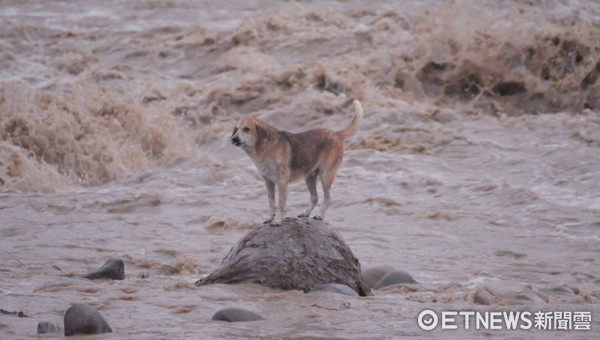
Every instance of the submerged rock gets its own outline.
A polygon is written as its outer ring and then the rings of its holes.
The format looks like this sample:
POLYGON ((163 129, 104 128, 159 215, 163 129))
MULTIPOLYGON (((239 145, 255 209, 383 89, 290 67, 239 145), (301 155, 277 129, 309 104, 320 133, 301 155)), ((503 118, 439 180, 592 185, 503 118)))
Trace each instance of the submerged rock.
POLYGON ((394 271, 387 274, 375 285, 374 289, 380 289, 384 287, 389 286, 396 284, 418 284, 418 282, 412 278, 412 277, 409 273, 402 271, 394 271))
POLYGON ((106 261, 104 265, 100 268, 95 271, 82 277, 92 280, 99 279, 124 280, 125 276, 124 269, 124 262, 120 259, 111 259, 106 261))
POLYGON ((226 308, 221 310, 220 310, 215 313, 212 318, 213 321, 240 322, 256 321, 265 319, 263 317, 253 312, 244 309, 236 308, 226 308))
POLYGON ((533 289, 531 286, 521 283, 509 280, 500 280, 496 281, 490 281, 478 287, 473 297, 474 303, 483 305, 502 304, 515 304, 536 303, 540 304, 547 303, 549 300, 547 296, 541 292, 533 289))
POLYGON ((338 284, 318 284, 310 290, 310 293, 320 291, 330 292, 351 296, 358 296, 357 292, 353 290, 353 289, 346 285, 338 284))
POLYGON ((491 304, 496 302, 496 297, 490 292, 486 289, 484 288, 480 288, 476 290, 476 291, 473 298, 474 300, 473 302, 477 304, 486 305, 491 305, 491 304))
POLYGON ((373 289, 378 282, 386 275, 394 270, 393 267, 386 265, 382 265, 380 266, 370 267, 362 272, 363 277, 368 286, 373 289))
POLYGON ((85 304, 76 304, 67 309, 64 318, 64 328, 65 336, 75 335, 76 334, 99 334, 112 332, 111 328, 101 314, 94 308, 85 304))
POLYGON ((39 322, 37 328, 37 334, 58 333, 62 332, 61 331, 60 327, 53 323, 47 322, 39 322))
POLYGON ((286 218, 280 226, 262 225, 251 231, 234 246, 223 260, 219 268, 208 276, 196 282, 197 286, 218 283, 232 284, 241 283, 255 283, 278 289, 291 290, 298 289, 307 292, 317 284, 330 283, 337 283, 349 286, 361 296, 371 295, 370 289, 363 279, 359 263, 341 237, 329 227, 325 222, 305 219, 286 218))
POLYGON ((52 282, 48 282, 39 287, 34 290, 34 292, 53 292, 69 290, 92 289, 96 286, 96 283, 87 279, 79 277, 64 277, 56 280, 52 282))
POLYGON ((156 270, 157 274, 162 275, 170 276, 178 274, 180 271, 179 269, 174 267, 170 265, 162 265, 156 270))

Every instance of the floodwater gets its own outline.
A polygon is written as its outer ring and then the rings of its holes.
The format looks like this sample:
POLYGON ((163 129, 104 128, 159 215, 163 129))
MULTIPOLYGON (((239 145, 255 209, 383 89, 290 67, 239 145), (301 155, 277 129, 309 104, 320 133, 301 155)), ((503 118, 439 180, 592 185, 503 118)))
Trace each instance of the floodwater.
MULTIPOLYGON (((398 337, 599 338, 600 332, 600 3, 594 1, 435 1, 118 1, 1 1, 0 11, 0 309, 25 312, 26 318, 0 314, 0 338, 34 338, 38 321, 62 322, 63 313, 72 303, 88 303, 100 310, 115 332, 106 338, 126 339, 267 337, 274 338, 393 338, 398 337), (194 282, 216 268, 231 246, 269 214, 265 187, 249 157, 227 142, 236 119, 252 114, 279 128, 295 132, 315 127, 342 128, 352 119, 351 98, 361 99, 366 113, 361 130, 347 142, 344 160, 334 184, 327 221, 342 235, 364 268, 384 264, 409 272, 421 285, 392 287, 363 298, 324 293, 281 292, 253 285, 195 287, 194 282), (591 331, 505 330, 420 330, 416 316, 424 309, 439 311, 592 311, 591 331), (484 306, 473 302, 476 288, 495 281, 523 284, 546 299, 511 299, 484 306), (92 282, 76 278, 115 257, 125 260, 126 280, 92 282), (266 321, 232 324, 210 321, 213 313, 224 307, 243 307, 264 315, 266 321), (549 287, 570 286, 574 294, 550 292, 549 287), (178 275, 165 275, 164 264, 179 269, 178 275)), ((308 193, 302 181, 291 185, 287 216, 297 215, 308 205, 308 193)))

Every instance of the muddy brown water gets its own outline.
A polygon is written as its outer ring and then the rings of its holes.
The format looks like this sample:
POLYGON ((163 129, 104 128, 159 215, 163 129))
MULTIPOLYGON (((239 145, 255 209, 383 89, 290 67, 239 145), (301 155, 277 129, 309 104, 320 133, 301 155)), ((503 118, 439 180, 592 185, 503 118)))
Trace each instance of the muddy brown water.
MULTIPOLYGON (((592 1, 294 1, 68 1, 9 1, 0 2, 0 308, 9 311, 23 311, 28 317, 0 315, 0 338, 34 338, 38 321, 59 322, 70 304, 85 302, 99 309, 114 330, 110 338, 158 338, 305 337, 320 338, 471 337, 596 338, 600 327, 600 231, 600 4, 592 1), (364 268, 384 263, 408 272, 421 284, 418 288, 392 287, 365 298, 323 293, 281 292, 253 285, 195 287, 192 283, 214 270, 231 246, 269 213, 265 188, 249 158, 226 141, 236 119, 253 114, 280 128, 295 131, 322 126, 338 130, 352 118, 351 98, 360 98, 367 112, 360 132, 347 143, 344 160, 334 185, 327 220, 345 239, 364 268), (516 331, 422 331, 417 325, 417 316, 422 309, 448 310, 592 311, 591 332, 516 331), (472 303, 477 286, 496 280, 519 282, 541 291, 565 283, 578 294, 548 293, 549 303, 526 301, 483 306, 472 303), (90 282, 74 277, 95 269, 114 256, 125 260, 125 281, 90 282), (225 307, 244 307, 265 316, 265 321, 229 325, 210 321, 214 312, 225 307), (159 269, 168 263, 181 271, 169 277, 159 269)), ((309 198, 303 183, 297 182, 290 187, 288 217, 304 210, 309 198)))

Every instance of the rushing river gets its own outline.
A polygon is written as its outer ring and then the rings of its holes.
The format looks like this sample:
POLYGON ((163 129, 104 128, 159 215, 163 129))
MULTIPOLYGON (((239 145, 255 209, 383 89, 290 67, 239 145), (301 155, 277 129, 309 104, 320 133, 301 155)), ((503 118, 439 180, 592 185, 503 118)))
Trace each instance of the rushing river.
MULTIPOLYGON (((190 1, 24 1, 0 0, 0 309, 24 312, 28 317, 0 314, 0 338, 35 338, 37 321, 61 323, 64 312, 71 304, 85 302, 99 309, 114 330, 109 339, 189 339, 247 337, 372 338, 418 337, 567 338, 591 339, 600 337, 600 23, 600 3, 593 1, 459 1, 190 1), (269 215, 266 189, 249 157, 227 142, 237 118, 254 114, 277 128, 295 132, 316 127, 340 129, 353 117, 351 98, 361 99, 366 115, 359 132, 347 142, 344 159, 333 187, 327 221, 341 234, 365 269, 382 263, 410 273, 421 285, 391 287, 364 298, 325 293, 281 292, 254 285, 219 285, 196 287, 193 282, 215 269, 232 245, 269 215), (417 325, 417 316, 423 309, 494 311, 592 311, 591 331, 497 330, 422 331, 417 325), (546 297, 545 301, 523 299, 487 305, 473 303, 479 286, 497 281, 525 285, 546 297), (125 260, 125 281, 85 281, 75 276, 94 270, 111 257, 125 260), (265 321, 231 324, 210 321, 214 312, 225 307, 243 307, 262 314, 265 321), (568 286, 574 293, 549 292, 555 286, 568 286), (164 265, 174 266, 180 273, 167 276, 164 265)), ((310 198, 303 181, 291 185, 286 215, 295 216, 306 208, 310 198)))

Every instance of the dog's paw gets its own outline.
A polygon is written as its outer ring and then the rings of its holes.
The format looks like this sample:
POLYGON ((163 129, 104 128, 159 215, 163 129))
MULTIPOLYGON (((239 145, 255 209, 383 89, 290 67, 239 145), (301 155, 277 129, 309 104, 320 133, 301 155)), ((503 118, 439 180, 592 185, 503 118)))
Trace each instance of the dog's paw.
POLYGON ((297 216, 300 218, 304 218, 309 217, 309 214, 305 213, 302 213, 297 216))
POLYGON ((274 218, 272 217, 270 218, 269 218, 263 221, 263 224, 268 224, 272 222, 274 218))
POLYGON ((283 217, 281 216, 275 216, 273 220, 270 223, 271 226, 277 226, 281 225, 283 221, 283 217))
POLYGON ((323 216, 319 215, 315 215, 313 218, 316 220, 323 220, 324 218, 323 216))

